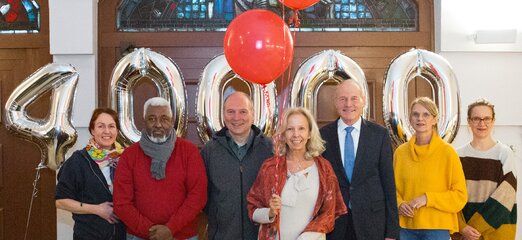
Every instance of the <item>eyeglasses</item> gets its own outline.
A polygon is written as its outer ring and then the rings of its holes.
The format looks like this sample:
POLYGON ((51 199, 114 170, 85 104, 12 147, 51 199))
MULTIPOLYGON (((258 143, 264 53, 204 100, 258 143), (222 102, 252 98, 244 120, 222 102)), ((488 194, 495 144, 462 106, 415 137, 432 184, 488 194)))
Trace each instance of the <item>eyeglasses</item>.
POLYGON ((484 123, 485 124, 490 124, 493 120, 493 118, 491 117, 486 117, 482 118, 478 117, 471 117, 469 120, 474 124, 479 124, 482 120, 484 123))
POLYGON ((428 118, 433 115, 430 115, 432 114, 426 112, 422 113, 417 112, 413 112, 411 115, 412 117, 417 119, 421 117, 424 118, 428 118))

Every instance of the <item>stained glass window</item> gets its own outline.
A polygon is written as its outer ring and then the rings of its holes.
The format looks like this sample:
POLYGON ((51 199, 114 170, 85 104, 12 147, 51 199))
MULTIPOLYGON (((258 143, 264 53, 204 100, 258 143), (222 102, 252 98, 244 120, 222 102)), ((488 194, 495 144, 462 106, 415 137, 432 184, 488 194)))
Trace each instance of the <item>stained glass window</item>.
POLYGON ((39 32, 40 26, 40 10, 39 6, 35 0, 0 0, 0 33, 35 33, 39 32))
MULTIPOLYGON (((285 10, 285 19, 290 17, 295 13, 290 9, 285 7, 277 0, 122 0, 118 8, 118 16, 117 25, 119 31, 224 31, 234 17, 248 10, 258 8, 270 10, 281 15, 285 10)), ((417 31, 418 25, 417 7, 413 0, 322 0, 309 8, 299 11, 300 26, 295 30, 304 31, 417 31)))

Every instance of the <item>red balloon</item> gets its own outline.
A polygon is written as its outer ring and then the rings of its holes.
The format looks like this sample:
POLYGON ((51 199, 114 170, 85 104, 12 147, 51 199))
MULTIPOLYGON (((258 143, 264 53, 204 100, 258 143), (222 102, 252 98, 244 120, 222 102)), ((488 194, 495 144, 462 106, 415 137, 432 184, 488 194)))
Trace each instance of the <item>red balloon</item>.
POLYGON ((279 16, 272 12, 266 10, 254 9, 245 12, 234 19, 228 27, 224 39, 224 54, 232 70, 244 79, 254 83, 263 84, 270 83, 282 74, 291 62, 293 57, 293 40, 289 28, 279 16))
POLYGON ((313 5, 319 1, 320 0, 279 0, 279 2, 290 8, 297 10, 301 10, 309 7, 313 5))

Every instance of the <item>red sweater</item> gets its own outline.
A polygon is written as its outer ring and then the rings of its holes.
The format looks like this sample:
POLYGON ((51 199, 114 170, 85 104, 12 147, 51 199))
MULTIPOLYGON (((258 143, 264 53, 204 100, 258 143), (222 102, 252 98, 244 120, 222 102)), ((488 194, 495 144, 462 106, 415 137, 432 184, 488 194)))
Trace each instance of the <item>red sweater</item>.
POLYGON ((188 141, 177 137, 174 150, 166 165, 165 178, 161 180, 157 180, 152 177, 150 169, 151 165, 151 158, 146 156, 138 143, 126 148, 120 159, 116 170, 114 184, 114 210, 117 215, 126 225, 130 234, 147 239, 150 227, 158 224, 167 226, 176 239, 183 239, 197 235, 197 216, 206 204, 207 198, 207 179, 203 161, 196 146, 188 141))

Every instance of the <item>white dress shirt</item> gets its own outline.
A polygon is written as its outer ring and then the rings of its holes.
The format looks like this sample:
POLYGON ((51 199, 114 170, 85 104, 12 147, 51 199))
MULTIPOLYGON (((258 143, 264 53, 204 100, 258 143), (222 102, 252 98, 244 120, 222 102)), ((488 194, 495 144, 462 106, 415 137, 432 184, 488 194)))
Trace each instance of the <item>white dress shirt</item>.
MULTIPOLYGON (((345 128, 349 126, 340 118, 339 117, 338 124, 338 137, 341 156, 342 161, 344 166, 345 161, 344 156, 345 142, 346 132, 345 128)), ((354 128, 351 133, 354 145, 354 156, 356 159, 358 145, 360 134, 361 126, 362 122, 362 118, 358 118, 360 119, 350 126, 354 127, 354 128)))

